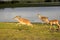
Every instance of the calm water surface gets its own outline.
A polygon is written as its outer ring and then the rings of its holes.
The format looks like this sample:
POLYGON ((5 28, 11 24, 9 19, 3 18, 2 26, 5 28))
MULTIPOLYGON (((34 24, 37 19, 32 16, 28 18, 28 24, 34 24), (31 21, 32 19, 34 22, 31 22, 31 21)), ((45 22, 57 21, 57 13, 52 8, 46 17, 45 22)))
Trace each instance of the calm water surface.
POLYGON ((17 15, 25 18, 30 20, 32 22, 43 22, 40 20, 39 19, 37 16, 38 13, 44 16, 45 16, 49 17, 50 21, 52 19, 56 19, 60 20, 60 7, 22 7, 20 8, 8 8, 0 9, 0 22, 16 22, 16 20, 12 19, 13 17, 17 16, 17 15))

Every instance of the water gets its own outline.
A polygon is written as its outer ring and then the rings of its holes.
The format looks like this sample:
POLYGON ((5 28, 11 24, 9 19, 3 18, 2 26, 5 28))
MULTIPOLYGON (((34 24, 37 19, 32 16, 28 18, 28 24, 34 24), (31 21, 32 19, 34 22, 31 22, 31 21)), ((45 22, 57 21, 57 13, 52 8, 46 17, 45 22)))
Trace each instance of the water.
POLYGON ((18 22, 16 20, 12 19, 13 17, 17 16, 17 15, 30 20, 32 22, 42 22, 37 16, 38 13, 44 16, 46 16, 51 20, 52 19, 56 19, 60 20, 60 7, 22 7, 18 8, 8 8, 0 9, 0 22, 18 22))

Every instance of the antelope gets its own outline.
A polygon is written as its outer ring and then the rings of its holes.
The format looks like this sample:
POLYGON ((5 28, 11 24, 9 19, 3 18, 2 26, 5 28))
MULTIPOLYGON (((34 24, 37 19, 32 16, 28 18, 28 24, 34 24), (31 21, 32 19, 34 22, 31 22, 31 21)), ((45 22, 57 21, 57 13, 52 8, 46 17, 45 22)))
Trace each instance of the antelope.
MULTIPOLYGON (((56 20, 48 20, 48 17, 42 16, 39 14, 38 13, 38 17, 44 22, 51 25, 52 26, 54 24, 58 26, 58 28, 60 28, 59 21, 55 19, 56 20)), ((50 29, 52 28, 51 26, 50 29)))
MULTIPOLYGON (((60 28, 59 21, 60 20, 55 20, 57 19, 53 20, 47 20, 47 24, 48 23, 52 26, 54 24, 58 26, 58 28, 60 28)), ((51 26, 50 29, 52 28, 51 26)))
POLYGON ((40 20, 41 19, 43 22, 47 23, 48 17, 42 16, 39 14, 37 14, 40 20))
POLYGON ((17 16, 12 19, 16 19, 19 23, 19 24, 31 26, 33 27, 33 26, 29 20, 21 17, 22 16, 17 16))

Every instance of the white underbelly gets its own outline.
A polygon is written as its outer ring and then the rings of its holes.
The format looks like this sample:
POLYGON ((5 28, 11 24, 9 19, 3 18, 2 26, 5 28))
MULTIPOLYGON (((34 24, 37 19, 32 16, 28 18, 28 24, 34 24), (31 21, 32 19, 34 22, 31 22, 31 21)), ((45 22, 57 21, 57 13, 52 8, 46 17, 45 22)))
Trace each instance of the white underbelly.
POLYGON ((23 24, 25 24, 27 23, 21 22, 19 23, 23 24))

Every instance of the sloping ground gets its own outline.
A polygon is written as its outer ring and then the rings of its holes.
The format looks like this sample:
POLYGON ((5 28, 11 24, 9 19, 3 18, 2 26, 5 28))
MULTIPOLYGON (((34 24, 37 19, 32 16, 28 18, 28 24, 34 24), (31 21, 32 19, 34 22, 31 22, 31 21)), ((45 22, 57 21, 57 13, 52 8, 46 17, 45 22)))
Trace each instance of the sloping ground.
POLYGON ((60 40, 60 32, 58 31, 59 32, 54 31, 50 31, 49 29, 50 25, 38 23, 33 23, 34 27, 33 28, 29 26, 24 25, 20 26, 18 26, 20 25, 16 26, 16 23, 0 23, 0 40, 60 40))

